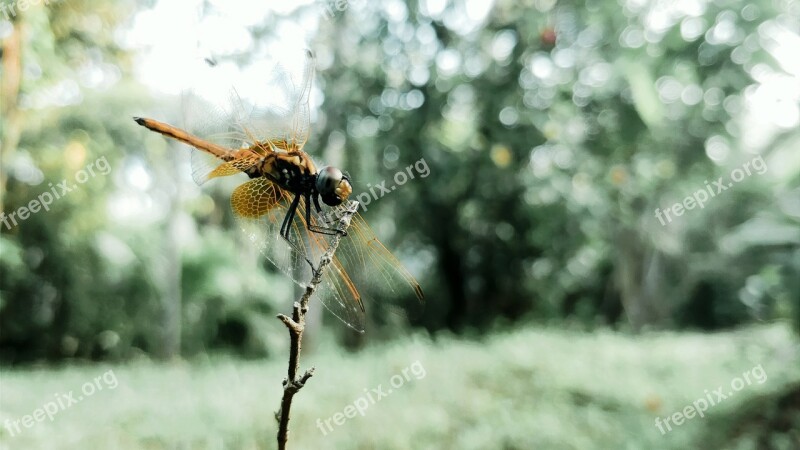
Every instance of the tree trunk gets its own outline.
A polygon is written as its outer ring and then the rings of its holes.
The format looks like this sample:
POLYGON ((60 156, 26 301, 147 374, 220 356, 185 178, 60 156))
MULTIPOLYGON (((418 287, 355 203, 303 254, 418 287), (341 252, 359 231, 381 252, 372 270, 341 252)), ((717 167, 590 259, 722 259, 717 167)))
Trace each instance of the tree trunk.
POLYGON ((20 137, 22 126, 22 119, 18 104, 22 74, 22 64, 23 20, 19 17, 14 17, 12 30, 9 36, 2 40, 0 47, 2 54, 0 60, 3 75, 0 79, 0 117, 2 117, 2 126, 0 130, 0 210, 4 210, 4 202, 8 175, 7 171, 20 137))
MULTIPOLYGON (((163 257, 161 261, 163 265, 160 271, 159 279, 161 298, 161 307, 159 312, 160 332, 160 337, 158 357, 163 360, 171 360, 180 356, 181 346, 182 320, 181 281, 182 269, 182 261, 179 243, 180 235, 179 224, 180 212, 180 182, 170 175, 169 171, 163 168, 156 171, 162 185, 173 185, 174 189, 163 233, 163 257)), ((179 167, 178 149, 171 145, 167 150, 169 155, 164 163, 168 167, 179 167)))

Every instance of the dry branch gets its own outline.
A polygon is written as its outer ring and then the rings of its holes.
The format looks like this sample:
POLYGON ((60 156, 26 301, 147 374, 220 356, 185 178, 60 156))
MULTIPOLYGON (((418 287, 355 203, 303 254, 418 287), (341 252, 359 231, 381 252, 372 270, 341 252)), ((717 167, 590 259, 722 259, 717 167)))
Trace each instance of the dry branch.
MULTIPOLYGON (((286 326, 290 335, 290 349, 287 378, 283 380, 283 395, 280 408, 275 416, 279 424, 279 428, 277 437, 279 449, 285 450, 288 439, 288 424, 290 416, 290 410, 293 397, 305 384, 315 371, 313 367, 305 371, 301 376, 297 376, 300 369, 300 355, 302 344, 302 338, 305 326, 305 317, 308 311, 308 303, 321 281, 325 269, 331 262, 341 239, 342 234, 336 234, 332 238, 328 248, 321 258, 316 268, 312 267, 313 275, 302 296, 299 301, 293 304, 293 312, 291 318, 283 314, 277 316, 286 326)), ((345 232, 349 226, 353 215, 357 211, 358 203, 353 201, 343 208, 343 212, 339 217, 337 228, 345 232)))

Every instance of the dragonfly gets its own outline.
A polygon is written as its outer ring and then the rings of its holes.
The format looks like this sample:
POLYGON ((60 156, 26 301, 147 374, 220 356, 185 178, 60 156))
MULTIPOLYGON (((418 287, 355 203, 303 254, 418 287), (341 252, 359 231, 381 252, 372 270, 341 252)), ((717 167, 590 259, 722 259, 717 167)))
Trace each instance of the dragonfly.
POLYGON ((344 323, 359 332, 364 332, 366 318, 365 299, 408 317, 419 315, 424 304, 424 295, 418 282, 400 262, 380 241, 358 212, 353 213, 348 231, 338 229, 332 219, 338 217, 354 203, 349 198, 353 191, 350 176, 336 167, 324 166, 318 169, 312 158, 304 149, 311 129, 309 99, 315 68, 315 57, 306 49, 299 73, 294 74, 281 65, 272 69, 263 90, 268 100, 262 101, 243 96, 234 88, 229 89, 224 101, 215 103, 194 92, 184 95, 185 128, 181 128, 149 118, 134 117, 135 122, 152 131, 185 144, 191 148, 192 177, 199 185, 215 178, 245 174, 250 179, 234 189, 230 198, 234 219, 249 241, 277 268, 301 286, 305 286, 314 267, 311 262, 319 259, 329 247, 331 235, 342 235, 335 254, 323 276, 319 293, 323 305, 344 323))

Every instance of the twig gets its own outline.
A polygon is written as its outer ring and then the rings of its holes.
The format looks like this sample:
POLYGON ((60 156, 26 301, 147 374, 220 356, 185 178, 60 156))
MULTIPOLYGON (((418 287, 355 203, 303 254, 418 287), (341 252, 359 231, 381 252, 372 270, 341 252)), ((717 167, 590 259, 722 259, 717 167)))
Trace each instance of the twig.
MULTIPOLYGON (((342 235, 337 233, 332 238, 328 248, 321 258, 317 268, 312 267, 313 275, 300 300, 293 304, 293 312, 291 318, 283 314, 276 315, 286 326, 290 335, 290 349, 287 378, 283 379, 283 387, 284 391, 280 408, 276 413, 275 417, 279 424, 279 428, 277 437, 279 450, 285 450, 288 439, 288 424, 290 416, 290 410, 293 397, 305 384, 315 371, 313 367, 307 370, 298 378, 297 374, 301 368, 299 360, 305 323, 305 317, 308 311, 308 302, 320 283, 325 269, 331 262, 341 239, 342 235)), ((346 231, 349 226, 353 214, 357 211, 358 203, 352 200, 348 205, 340 207, 342 211, 337 226, 339 230, 346 231)))

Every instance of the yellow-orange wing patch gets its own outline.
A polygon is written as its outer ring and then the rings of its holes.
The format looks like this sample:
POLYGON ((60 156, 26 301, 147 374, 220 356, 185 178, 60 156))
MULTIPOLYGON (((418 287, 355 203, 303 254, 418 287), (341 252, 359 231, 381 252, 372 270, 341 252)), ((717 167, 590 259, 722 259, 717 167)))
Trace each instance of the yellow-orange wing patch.
POLYGON ((254 219, 262 216, 272 210, 278 203, 281 197, 280 188, 276 186, 273 182, 263 176, 249 181, 241 185, 235 189, 231 196, 231 203, 234 213, 245 218, 254 219))
POLYGON ((252 152, 248 150, 238 152, 234 153, 234 159, 219 165, 204 176, 203 180, 208 180, 213 178, 233 175, 244 172, 254 166, 263 156, 252 152))

